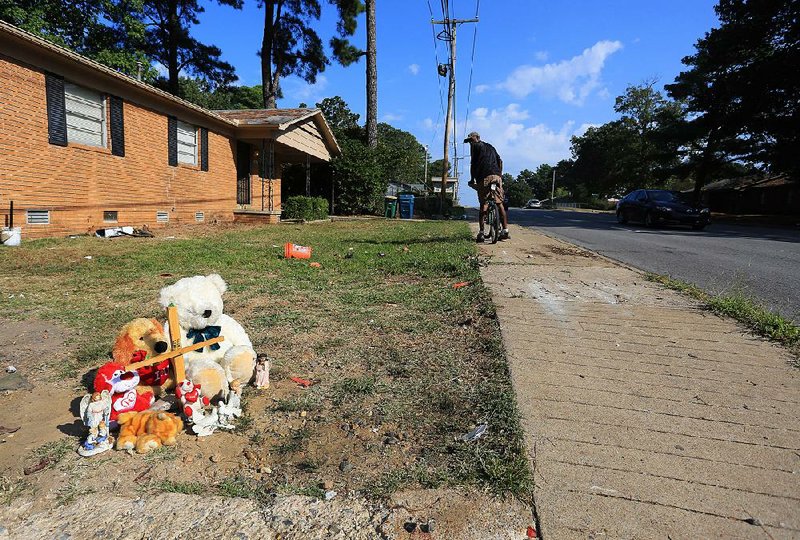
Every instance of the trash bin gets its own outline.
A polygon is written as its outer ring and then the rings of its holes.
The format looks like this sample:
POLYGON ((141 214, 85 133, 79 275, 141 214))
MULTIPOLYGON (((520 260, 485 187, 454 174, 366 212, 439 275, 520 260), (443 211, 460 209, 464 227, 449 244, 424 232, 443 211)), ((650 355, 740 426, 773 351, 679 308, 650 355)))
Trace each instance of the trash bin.
POLYGON ((397 197, 393 196, 385 196, 385 217, 389 218, 393 218, 397 217, 397 197))
POLYGON ((407 194, 405 195, 399 195, 398 198, 400 218, 403 219, 409 219, 413 218, 414 212, 414 195, 407 194))

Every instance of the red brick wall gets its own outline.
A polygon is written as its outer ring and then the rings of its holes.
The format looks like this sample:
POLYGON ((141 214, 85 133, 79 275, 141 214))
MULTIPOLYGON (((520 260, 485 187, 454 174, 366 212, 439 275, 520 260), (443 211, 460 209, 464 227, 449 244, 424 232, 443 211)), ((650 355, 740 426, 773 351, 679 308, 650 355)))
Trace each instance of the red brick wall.
POLYGON ((15 203, 14 225, 23 227, 23 239, 91 232, 98 228, 125 225, 158 227, 156 211, 168 211, 170 224, 195 223, 195 212, 205 212, 205 222, 232 221, 236 202, 235 140, 209 129, 209 172, 204 172, 195 167, 180 165, 172 168, 168 165, 167 116, 125 100, 124 105, 125 157, 112 156, 109 148, 82 147, 75 145, 62 147, 49 144, 44 72, 0 55, 0 216, 7 215, 9 199, 15 203), (29 225, 25 223, 27 209, 50 210, 50 225, 29 225), (104 223, 104 210, 117 210, 117 223, 104 223))

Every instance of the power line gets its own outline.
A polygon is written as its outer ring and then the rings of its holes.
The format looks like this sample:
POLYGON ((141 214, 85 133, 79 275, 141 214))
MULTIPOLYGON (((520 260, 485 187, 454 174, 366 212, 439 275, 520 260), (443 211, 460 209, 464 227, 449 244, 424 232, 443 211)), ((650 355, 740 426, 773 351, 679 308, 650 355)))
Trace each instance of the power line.
MULTIPOLYGON (((439 123, 444 112, 444 101, 441 77, 437 75, 437 82, 439 91, 440 103, 440 108, 435 127, 436 128, 434 134, 431 139, 430 146, 432 144, 439 126, 439 123)), ((431 24, 433 42, 434 46, 434 50, 437 72, 440 65, 438 58, 438 42, 434 26, 431 24)), ((432 21, 434 17, 430 0, 426 0, 428 5, 432 21)), ((444 0, 442 0, 442 5, 444 10, 444 0)))
MULTIPOLYGON (((471 94, 473 78, 473 73, 475 53, 477 38, 477 32, 478 24, 475 24, 474 29, 472 48, 471 56, 470 71, 468 87, 467 102, 464 127, 464 137, 466 137, 467 129, 467 125, 469 117, 471 94)), ((475 18, 478 19, 479 17, 480 0, 476 0, 476 9, 475 18)))

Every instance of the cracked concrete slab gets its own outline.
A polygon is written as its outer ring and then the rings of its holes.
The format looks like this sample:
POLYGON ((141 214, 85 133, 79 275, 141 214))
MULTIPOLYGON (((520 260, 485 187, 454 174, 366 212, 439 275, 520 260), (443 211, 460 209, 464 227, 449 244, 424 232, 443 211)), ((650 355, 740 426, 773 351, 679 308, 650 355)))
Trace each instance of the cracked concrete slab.
POLYGON ((479 248, 490 261, 481 271, 495 302, 534 469, 536 503, 542 538, 800 538, 800 372, 790 365, 790 355, 780 347, 750 335, 737 322, 712 315, 691 299, 645 280, 641 274, 591 252, 529 230, 512 226, 512 240, 479 248))

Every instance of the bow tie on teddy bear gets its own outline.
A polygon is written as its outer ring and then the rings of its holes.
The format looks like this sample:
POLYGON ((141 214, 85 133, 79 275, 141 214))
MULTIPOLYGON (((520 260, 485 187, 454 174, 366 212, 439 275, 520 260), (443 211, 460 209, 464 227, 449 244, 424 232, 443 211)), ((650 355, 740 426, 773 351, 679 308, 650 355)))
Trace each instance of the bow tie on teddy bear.
MULTIPOLYGON (((221 326, 208 326, 202 329, 190 329, 186 334, 188 339, 193 339, 193 343, 196 344, 218 337, 221 332, 221 326)), ((220 350, 220 345, 216 343, 209 346, 212 351, 220 350)))

